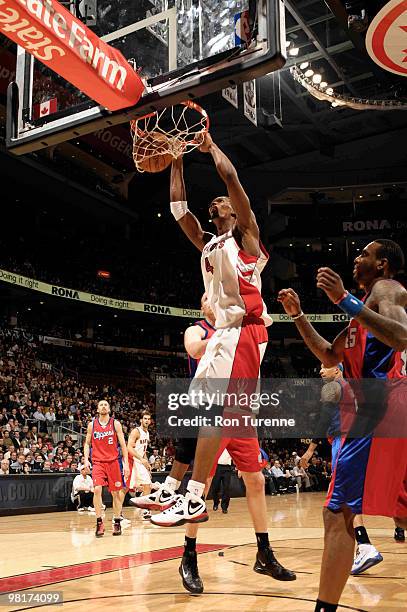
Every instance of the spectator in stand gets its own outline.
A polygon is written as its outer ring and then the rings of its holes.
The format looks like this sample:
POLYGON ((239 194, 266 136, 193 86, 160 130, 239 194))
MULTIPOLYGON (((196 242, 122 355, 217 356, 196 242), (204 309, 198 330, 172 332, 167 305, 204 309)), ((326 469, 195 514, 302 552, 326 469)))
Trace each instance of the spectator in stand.
POLYGON ((265 490, 266 494, 275 495, 277 494, 277 491, 274 482, 273 478, 273 474, 271 470, 271 466, 270 462, 267 462, 267 463, 263 470, 263 474, 265 478, 265 490))
POLYGON ((3 431, 3 443, 2 445, 9 448, 12 447, 14 448, 13 442, 10 436, 10 434, 9 430, 5 429, 7 430, 3 431))
POLYGON ((272 466, 271 470, 273 477, 275 486, 278 492, 284 492, 287 490, 286 479, 285 475, 281 468, 281 465, 279 461, 275 461, 273 466, 272 466))
POLYGON ((4 458, 8 460, 9 460, 11 466, 12 463, 17 461, 17 453, 14 449, 14 447, 12 447, 12 450, 8 450, 4 455, 4 458))
POLYGON ((93 511, 93 499, 94 487, 92 479, 90 475, 90 470, 81 465, 80 474, 76 476, 74 480, 73 479, 71 498, 73 503, 77 503, 77 511, 82 512, 88 510, 93 511))
POLYGON ((29 474, 31 473, 31 469, 30 464, 26 463, 24 463, 22 473, 25 474, 29 474))
POLYGON ((301 489, 305 491, 310 491, 311 489, 310 481, 309 477, 304 468, 295 465, 291 471, 292 476, 295 478, 296 482, 301 489))
POLYGON ((150 465, 153 465, 159 457, 159 450, 157 449, 153 449, 153 452, 151 456, 150 454, 149 461, 150 465))
POLYGON ((312 457, 311 462, 308 468, 308 472, 312 486, 316 491, 323 491, 323 486, 322 471, 316 457, 312 457))
POLYGON ((0 464, 0 475, 5 475, 9 474, 9 461, 5 459, 3 459, 0 464))
POLYGON ((56 416, 55 411, 53 407, 49 407, 46 413, 45 412, 45 416, 48 432, 52 431, 54 424, 56 420, 56 416))
POLYGON ((17 450, 19 450, 21 445, 20 437, 20 433, 19 430, 16 429, 12 434, 11 438, 14 446, 17 450))
POLYGON ((17 460, 10 463, 10 474, 22 474, 24 470, 25 460, 25 455, 21 454, 17 456, 17 460))
POLYGON ((43 472, 42 471, 44 463, 44 459, 42 455, 40 453, 36 453, 36 454, 32 463, 30 463, 31 468, 32 472, 37 473, 43 472))
POLYGON ((38 431, 41 432, 45 432, 46 430, 46 418, 43 412, 43 407, 39 405, 36 410, 33 414, 33 418, 37 423, 38 431))
POLYGON ((157 457, 153 464, 152 465, 151 471, 153 472, 157 472, 162 471, 166 468, 163 468, 160 457, 157 457))
POLYGON ((52 473, 51 462, 47 460, 43 462, 44 463, 42 471, 44 473, 52 473))
POLYGON ((295 452, 296 451, 292 452, 292 460, 295 466, 297 466, 298 465, 300 460, 300 456, 295 452))
POLYGON ((64 472, 72 472, 73 455, 68 454, 65 460, 65 466, 63 469, 64 472))

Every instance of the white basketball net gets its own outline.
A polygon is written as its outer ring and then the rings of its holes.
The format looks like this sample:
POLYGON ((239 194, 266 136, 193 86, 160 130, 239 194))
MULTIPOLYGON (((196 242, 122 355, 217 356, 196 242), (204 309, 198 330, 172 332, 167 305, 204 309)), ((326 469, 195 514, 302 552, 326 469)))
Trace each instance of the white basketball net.
POLYGON ((203 143, 205 134, 209 129, 209 117, 204 109, 192 101, 188 101, 176 106, 166 108, 159 112, 154 112, 138 119, 131 121, 131 131, 133 138, 133 159, 138 171, 143 172, 142 163, 158 155, 168 154, 176 158, 195 149, 203 143), (162 135, 163 139, 154 138, 157 133, 162 135))

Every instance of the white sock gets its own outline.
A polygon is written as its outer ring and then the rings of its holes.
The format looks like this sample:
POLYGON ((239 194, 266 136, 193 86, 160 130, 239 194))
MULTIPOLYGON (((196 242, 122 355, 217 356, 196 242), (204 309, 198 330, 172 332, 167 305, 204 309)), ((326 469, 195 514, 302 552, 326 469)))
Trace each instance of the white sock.
POLYGON ((181 485, 181 481, 177 480, 174 478, 170 476, 167 476, 164 483, 166 486, 168 488, 175 492, 180 486, 181 485))
POLYGON ((187 486, 187 490, 193 494, 199 497, 202 497, 204 492, 205 487, 205 483, 203 483, 196 481, 190 480, 187 486))

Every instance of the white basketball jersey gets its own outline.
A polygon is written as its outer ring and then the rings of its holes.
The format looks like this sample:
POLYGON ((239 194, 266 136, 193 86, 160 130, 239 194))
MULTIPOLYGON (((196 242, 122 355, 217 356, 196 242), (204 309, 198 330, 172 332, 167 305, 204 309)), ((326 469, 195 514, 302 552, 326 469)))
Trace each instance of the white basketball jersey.
POLYGON ((205 246, 202 253, 201 264, 205 290, 216 318, 215 328, 223 328, 240 326, 244 316, 262 317, 266 326, 271 324, 272 320, 261 297, 261 279, 260 275, 268 260, 268 256, 261 245, 260 257, 252 256, 244 252, 237 243, 231 230, 220 236, 214 236, 205 246))
POLYGON ((144 458, 146 454, 148 443, 149 445, 150 438, 149 431, 145 432, 142 427, 137 427, 138 430, 140 434, 140 436, 137 440, 135 444, 135 450, 140 456, 144 458))

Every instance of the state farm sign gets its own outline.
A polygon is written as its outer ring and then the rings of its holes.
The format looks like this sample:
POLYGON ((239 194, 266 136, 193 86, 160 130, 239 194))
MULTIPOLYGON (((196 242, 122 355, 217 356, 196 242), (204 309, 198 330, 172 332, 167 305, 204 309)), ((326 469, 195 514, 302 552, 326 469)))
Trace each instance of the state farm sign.
POLYGON ((407 76, 407 0, 390 0, 385 6, 376 16, 373 20, 369 28, 366 38, 366 47, 369 54, 373 61, 386 70, 398 75, 407 76))
POLYGON ((136 104, 143 92, 144 86, 140 78, 121 53, 104 42, 99 37, 55 0, 0 0, 0 32, 12 40, 97 102, 110 110, 120 109, 136 104))

